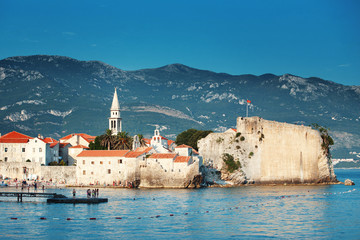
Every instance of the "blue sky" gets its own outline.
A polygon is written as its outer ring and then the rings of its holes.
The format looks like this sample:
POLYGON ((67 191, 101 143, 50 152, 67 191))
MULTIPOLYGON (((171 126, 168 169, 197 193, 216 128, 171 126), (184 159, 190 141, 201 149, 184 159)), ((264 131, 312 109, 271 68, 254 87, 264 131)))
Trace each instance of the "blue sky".
POLYGON ((203 1, 171 0, 95 1, 90 0, 82 1, 52 0, 36 1, 0 0, 0 59, 15 56, 43 54, 68 56, 81 60, 99 60, 124 70, 132 70, 158 67, 173 63, 180 63, 196 68, 232 74, 256 74, 273 73, 278 75, 289 73, 304 77, 314 76, 348 85, 360 85, 360 1, 354 0, 300 0, 264 0, 232 1, 228 0, 216 1, 209 0, 203 1))

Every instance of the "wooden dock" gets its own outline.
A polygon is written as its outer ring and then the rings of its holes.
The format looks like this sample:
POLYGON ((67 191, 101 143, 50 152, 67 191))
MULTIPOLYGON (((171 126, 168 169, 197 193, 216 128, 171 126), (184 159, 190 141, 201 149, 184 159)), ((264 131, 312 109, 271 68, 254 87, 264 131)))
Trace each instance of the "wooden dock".
POLYGON ((24 196, 25 197, 35 197, 40 198, 38 197, 45 198, 58 198, 56 199, 67 198, 64 195, 55 193, 49 193, 31 192, 0 192, 0 197, 16 197, 18 202, 22 202, 24 196))
POLYGON ((75 204, 79 203, 92 204, 96 204, 106 202, 108 202, 108 199, 106 198, 49 198, 48 200, 47 198, 47 203, 70 203, 75 204))

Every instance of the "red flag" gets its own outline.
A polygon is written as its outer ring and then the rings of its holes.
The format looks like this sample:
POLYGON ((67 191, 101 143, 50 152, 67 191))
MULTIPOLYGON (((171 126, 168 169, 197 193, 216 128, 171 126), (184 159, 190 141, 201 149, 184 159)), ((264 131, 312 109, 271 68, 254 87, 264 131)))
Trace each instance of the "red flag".
POLYGON ((251 103, 251 101, 249 100, 247 100, 247 103, 251 103))

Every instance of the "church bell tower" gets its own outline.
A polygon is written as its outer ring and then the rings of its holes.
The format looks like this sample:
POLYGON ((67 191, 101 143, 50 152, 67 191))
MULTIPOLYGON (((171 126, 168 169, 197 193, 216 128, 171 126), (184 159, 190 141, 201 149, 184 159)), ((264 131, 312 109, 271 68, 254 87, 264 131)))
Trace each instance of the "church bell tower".
POLYGON ((116 87, 115 90, 113 98, 112 105, 110 109, 109 125, 109 129, 112 131, 112 135, 117 135, 117 133, 122 131, 122 119, 120 116, 120 107, 117 94, 116 87))

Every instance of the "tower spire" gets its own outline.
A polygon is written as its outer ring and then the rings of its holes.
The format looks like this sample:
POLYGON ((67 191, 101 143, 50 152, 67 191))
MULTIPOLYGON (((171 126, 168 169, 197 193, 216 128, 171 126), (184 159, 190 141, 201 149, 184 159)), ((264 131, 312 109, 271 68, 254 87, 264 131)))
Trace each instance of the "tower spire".
POLYGON ((115 89, 112 104, 110 109, 109 128, 112 132, 113 135, 118 135, 116 134, 122 131, 122 119, 120 116, 120 105, 118 99, 116 88, 115 89))
POLYGON ((117 94, 116 87, 115 89, 113 99, 111 109, 109 110, 120 110, 120 107, 117 94))

